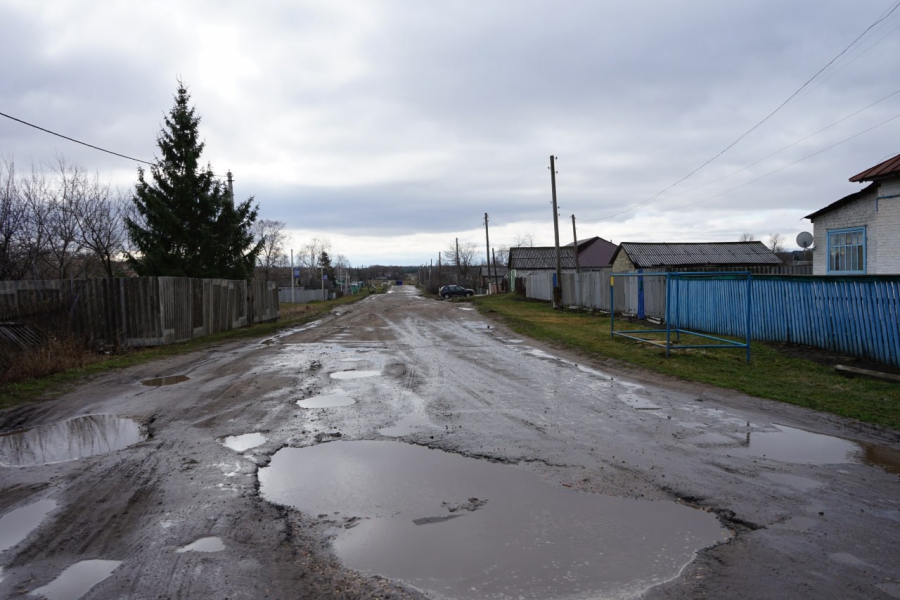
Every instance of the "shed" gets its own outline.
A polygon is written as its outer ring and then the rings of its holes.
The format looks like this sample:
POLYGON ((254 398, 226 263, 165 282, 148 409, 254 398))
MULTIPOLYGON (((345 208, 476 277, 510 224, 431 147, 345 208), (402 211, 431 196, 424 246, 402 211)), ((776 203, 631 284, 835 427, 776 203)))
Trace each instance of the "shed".
POLYGON ((759 267, 777 267, 783 264, 776 254, 759 241, 742 242, 672 243, 643 243, 621 242, 612 259, 614 272, 631 272, 639 269, 672 270, 683 268, 694 268, 706 270, 717 268, 729 269, 759 267))

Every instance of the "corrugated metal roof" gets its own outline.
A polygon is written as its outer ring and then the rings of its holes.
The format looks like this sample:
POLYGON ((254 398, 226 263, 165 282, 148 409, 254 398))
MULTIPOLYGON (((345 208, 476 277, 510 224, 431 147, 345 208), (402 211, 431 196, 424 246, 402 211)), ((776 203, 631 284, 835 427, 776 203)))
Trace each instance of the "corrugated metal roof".
POLYGON ((637 268, 643 268, 673 266, 699 266, 715 265, 719 266, 762 265, 778 265, 782 264, 779 258, 761 242, 683 243, 636 243, 622 242, 619 249, 625 252, 637 268))
POLYGON ((872 183, 860 191, 848 195, 832 203, 805 217, 807 219, 813 220, 820 215, 834 210, 852 202, 862 198, 867 195, 870 191, 877 190, 880 184, 878 183, 872 183))
POLYGON ((493 277, 496 273, 496 276, 501 277, 506 277, 508 274, 508 268, 505 266, 496 265, 492 265, 489 270, 487 266, 481 266, 480 271, 480 276, 487 277, 493 277))
POLYGON ((849 181, 854 182, 871 181, 893 175, 900 175, 900 154, 897 155, 850 178, 849 181))
MULTIPOLYGON (((556 256, 554 247, 514 247, 509 249, 509 268, 521 270, 539 270, 556 269, 556 256)), ((572 246, 560 247, 561 269, 575 269, 575 252, 572 246)))

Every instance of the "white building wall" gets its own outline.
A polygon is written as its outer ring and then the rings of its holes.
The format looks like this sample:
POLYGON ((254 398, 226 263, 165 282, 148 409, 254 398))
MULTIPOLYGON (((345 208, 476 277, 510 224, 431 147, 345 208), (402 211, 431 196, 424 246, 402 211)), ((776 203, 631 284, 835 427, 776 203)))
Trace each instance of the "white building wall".
POLYGON ((877 223, 879 234, 875 242, 878 261, 868 273, 873 274, 900 274, 900 180, 894 180, 880 185, 878 191, 879 198, 878 202, 877 223))
POLYGON ((827 275, 828 255, 828 244, 827 233, 834 230, 857 227, 866 227, 866 274, 876 274, 879 256, 877 215, 875 211, 876 194, 873 189, 873 192, 853 202, 819 216, 813 221, 814 227, 814 236, 813 275, 827 275))

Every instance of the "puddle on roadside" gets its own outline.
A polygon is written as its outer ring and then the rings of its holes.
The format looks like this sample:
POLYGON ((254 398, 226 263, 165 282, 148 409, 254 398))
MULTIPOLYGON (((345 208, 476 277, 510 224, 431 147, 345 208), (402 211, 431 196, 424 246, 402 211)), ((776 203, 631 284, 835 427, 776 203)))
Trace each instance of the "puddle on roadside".
POLYGON ((104 414, 77 417, 64 421, 0 435, 0 465, 22 467, 43 465, 70 461, 120 450, 144 440, 147 434, 135 420, 104 414))
POLYGON ((191 379, 185 375, 174 375, 172 376, 165 376, 142 380, 141 384, 145 386, 150 386, 157 387, 177 384, 191 379))
POLYGON ((711 514, 672 502, 653 502, 582 493, 549 484, 525 468, 482 461, 427 448, 388 441, 332 442, 304 448, 285 448, 273 455, 270 466, 258 470, 261 494, 268 502, 295 507, 308 514, 334 513, 357 518, 355 527, 342 530, 334 542, 335 551, 348 568, 398 579, 437 597, 472 598, 553 598, 616 597, 635 595, 677 576, 698 549, 726 540, 730 535, 711 514))
POLYGON ((263 434, 254 432, 246 434, 226 437, 222 443, 225 446, 230 449, 238 452, 242 452, 261 445, 265 443, 267 439, 263 434))
POLYGON ((210 553, 219 552, 225 549, 225 546, 220 537, 205 537, 199 539, 196 541, 180 548, 175 551, 176 553, 197 552, 210 553))
POLYGON ((76 600, 85 594, 94 586, 109 577, 116 568, 120 565, 122 561, 104 560, 88 560, 79 562, 64 570, 57 578, 47 585, 33 590, 30 595, 42 595, 48 600, 76 600))
POLYGON ((380 371, 372 370, 351 370, 347 371, 342 371, 331 373, 330 378, 337 380, 348 380, 372 377, 380 375, 380 371))
POLYGON ((726 448, 728 454, 743 457, 772 459, 781 462, 804 464, 863 464, 879 467, 890 473, 900 474, 900 451, 889 447, 853 441, 829 435, 819 434, 781 425, 772 425, 777 430, 773 432, 750 432, 737 448, 726 448))
POLYGON ((303 400, 297 401, 297 405, 303 408, 311 409, 322 408, 332 408, 354 405, 357 401, 343 391, 339 390, 333 393, 315 396, 303 400))
POLYGON ((12 510, 0 517, 0 553, 14 546, 23 540, 35 529, 41 524, 46 516, 57 507, 57 501, 46 499, 35 502, 24 507, 12 510))

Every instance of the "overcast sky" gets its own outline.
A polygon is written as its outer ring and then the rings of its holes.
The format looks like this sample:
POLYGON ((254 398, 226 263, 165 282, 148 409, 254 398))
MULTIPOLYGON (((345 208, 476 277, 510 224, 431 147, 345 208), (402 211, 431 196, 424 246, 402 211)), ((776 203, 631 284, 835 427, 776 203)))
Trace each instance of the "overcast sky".
MULTIPOLYGON (((163 116, 171 109, 178 76, 188 85, 206 144, 205 157, 217 173, 234 172, 237 199, 256 196, 261 217, 287 222, 295 250, 314 237, 330 239, 333 254, 344 254, 352 264, 425 264, 458 239, 484 245, 483 213, 490 213, 492 246, 510 245, 518 234, 532 233, 538 245, 553 245, 549 155, 556 155, 561 242, 572 240, 571 214, 576 216, 579 239, 596 235, 615 241, 736 241, 745 231, 766 242, 769 233, 781 233, 793 248, 796 235, 813 227, 802 217, 862 187, 847 178, 900 152, 900 9, 885 18, 772 117, 687 180, 672 186, 754 127, 896 5, 894 0, 756 0, 752 2, 681 0, 452 1, 392 0, 248 2, 159 1, 149 2, 0 0, 0 112, 132 157, 153 161, 163 116)), ((62 155, 126 189, 136 181, 136 163, 91 150, 0 117, 0 155, 14 158, 20 169, 62 155)))

